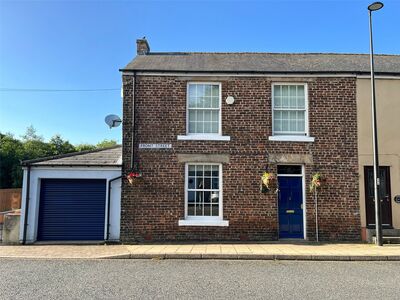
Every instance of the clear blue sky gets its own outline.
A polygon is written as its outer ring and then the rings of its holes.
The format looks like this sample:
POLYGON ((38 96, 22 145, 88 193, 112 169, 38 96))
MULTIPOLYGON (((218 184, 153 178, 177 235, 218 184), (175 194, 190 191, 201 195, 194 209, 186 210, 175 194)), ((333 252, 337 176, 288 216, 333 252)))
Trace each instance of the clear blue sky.
MULTIPOLYGON (((259 52, 322 52, 369 53, 369 46, 367 5, 373 0, 313 1, 158 1, 8 1, 0 0, 0 88, 35 89, 120 89, 121 77, 118 69, 125 66, 135 55, 135 38, 146 36, 153 51, 215 51, 228 52, 232 51, 259 52)), ((95 92, 0 92, 0 132, 12 132, 18 137, 24 132, 27 126, 32 125, 47 139, 57 133, 74 143, 90 142, 95 143, 105 138, 121 140, 121 128, 109 130, 103 122, 104 116, 110 113, 121 114, 120 90, 95 92)), ((375 13, 374 21, 375 47, 376 53, 400 54, 400 0, 385 1, 384 9, 375 13)))

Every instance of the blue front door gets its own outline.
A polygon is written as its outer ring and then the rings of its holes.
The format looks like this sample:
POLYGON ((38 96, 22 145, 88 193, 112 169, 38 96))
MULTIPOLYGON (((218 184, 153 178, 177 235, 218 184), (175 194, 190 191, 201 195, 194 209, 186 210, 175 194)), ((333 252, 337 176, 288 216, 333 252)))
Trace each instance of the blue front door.
POLYGON ((303 209, 302 205, 303 201, 302 188, 302 177, 278 176, 279 188, 279 201, 278 205, 279 211, 279 238, 304 238, 303 227, 303 209))

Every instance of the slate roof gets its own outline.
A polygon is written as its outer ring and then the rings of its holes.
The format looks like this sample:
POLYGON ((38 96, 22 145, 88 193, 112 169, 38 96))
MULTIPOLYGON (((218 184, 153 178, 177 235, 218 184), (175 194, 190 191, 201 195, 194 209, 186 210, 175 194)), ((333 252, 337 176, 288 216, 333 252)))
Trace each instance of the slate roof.
MULTIPOLYGON (((135 71, 184 72, 212 72, 263 73, 345 73, 368 74, 370 70, 369 54, 344 54, 322 53, 199 53, 191 52, 161 53, 151 52, 146 55, 138 55, 124 68, 120 71, 135 71)), ((375 72, 378 74, 387 74, 400 75, 400 55, 375 55, 375 72)))
POLYGON ((33 166, 122 166, 122 146, 118 145, 113 147, 72 153, 49 157, 31 160, 23 161, 21 165, 26 166, 30 165, 33 166))

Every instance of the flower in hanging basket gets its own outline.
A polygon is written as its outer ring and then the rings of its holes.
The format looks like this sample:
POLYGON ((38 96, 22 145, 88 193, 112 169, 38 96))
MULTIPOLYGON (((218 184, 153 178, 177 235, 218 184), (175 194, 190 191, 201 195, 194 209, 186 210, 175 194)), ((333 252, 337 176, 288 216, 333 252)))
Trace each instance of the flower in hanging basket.
POLYGON ((319 173, 315 173, 312 177, 311 183, 310 186, 310 192, 314 192, 315 191, 322 186, 321 185, 323 179, 321 174, 319 173))
POLYGON ((261 192, 266 192, 270 190, 271 188, 271 184, 272 182, 275 178, 273 174, 268 172, 264 172, 261 178, 261 192))
POLYGON ((133 171, 129 173, 126 178, 127 178, 128 182, 131 184, 132 184, 136 181, 135 180, 142 177, 142 173, 139 171, 133 171))
POLYGON ((270 187, 270 184, 274 177, 272 173, 264 172, 262 176, 262 181, 264 185, 268 188, 270 187))

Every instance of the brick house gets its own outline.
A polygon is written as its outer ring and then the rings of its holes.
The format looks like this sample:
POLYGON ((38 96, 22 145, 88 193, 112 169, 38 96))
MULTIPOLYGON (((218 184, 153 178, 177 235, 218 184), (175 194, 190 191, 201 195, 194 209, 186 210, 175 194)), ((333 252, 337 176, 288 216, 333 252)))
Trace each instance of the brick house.
MULTIPOLYGON (((132 170, 143 172, 141 177, 132 184, 123 179, 121 202, 121 242, 192 240, 276 240, 282 238, 316 240, 317 225, 319 240, 360 240, 359 168, 358 164, 356 80, 358 75, 369 73, 368 55, 328 54, 217 53, 151 53, 147 40, 137 40, 137 57, 122 69, 123 93, 123 162, 122 173, 126 175, 132 170), (320 173, 325 178, 316 198, 308 189, 314 173, 320 173), (265 171, 274 175, 270 190, 260 190, 261 177, 265 171)), ((386 57, 376 56, 377 73, 387 72, 379 66, 390 68, 387 64, 379 64, 386 57)))

